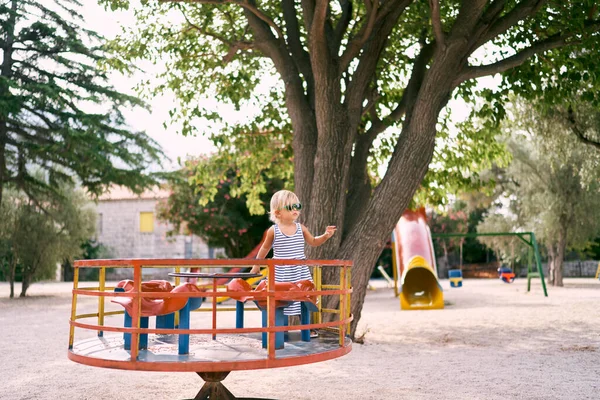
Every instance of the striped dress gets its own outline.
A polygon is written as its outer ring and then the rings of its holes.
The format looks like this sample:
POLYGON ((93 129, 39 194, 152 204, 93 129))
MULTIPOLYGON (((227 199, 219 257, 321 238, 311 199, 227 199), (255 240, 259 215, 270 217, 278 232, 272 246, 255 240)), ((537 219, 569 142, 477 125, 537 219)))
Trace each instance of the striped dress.
MULTIPOLYGON (((305 242, 301 225, 296 222, 296 230, 294 234, 290 236, 283 234, 276 223, 274 226, 273 258, 278 259, 306 259, 305 252, 305 242)), ((294 282, 302 280, 308 280, 313 281, 308 266, 304 265, 288 265, 286 266, 275 266, 275 282, 294 282)), ((284 309, 284 315, 299 315, 301 312, 301 302, 295 302, 284 309)))

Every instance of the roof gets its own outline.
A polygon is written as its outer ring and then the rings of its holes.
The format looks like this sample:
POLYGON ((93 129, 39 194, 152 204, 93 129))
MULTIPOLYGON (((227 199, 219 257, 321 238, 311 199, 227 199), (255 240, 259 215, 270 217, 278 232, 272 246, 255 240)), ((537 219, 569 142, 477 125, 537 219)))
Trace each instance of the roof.
POLYGON ((131 200, 159 199, 169 198, 170 192, 157 186, 146 190, 140 194, 135 194, 128 187, 114 185, 110 187, 107 191, 100 195, 98 199, 100 201, 131 200))

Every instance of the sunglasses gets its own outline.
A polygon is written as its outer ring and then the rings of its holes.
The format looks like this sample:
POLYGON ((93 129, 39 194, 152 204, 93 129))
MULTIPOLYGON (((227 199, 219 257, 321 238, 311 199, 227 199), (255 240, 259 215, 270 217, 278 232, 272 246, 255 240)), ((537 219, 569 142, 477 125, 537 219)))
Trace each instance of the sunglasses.
POLYGON ((290 204, 283 207, 283 209, 290 211, 300 211, 302 208, 302 204, 300 203, 296 203, 294 204, 290 204))

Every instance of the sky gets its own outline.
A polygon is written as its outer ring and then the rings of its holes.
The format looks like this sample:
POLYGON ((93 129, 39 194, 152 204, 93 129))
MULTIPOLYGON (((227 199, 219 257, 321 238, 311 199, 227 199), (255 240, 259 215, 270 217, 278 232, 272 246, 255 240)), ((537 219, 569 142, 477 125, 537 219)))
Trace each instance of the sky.
MULTIPOLYGON (((175 99, 170 96, 156 96, 150 102, 151 112, 140 108, 123 110, 129 126, 135 131, 144 131, 152 138, 159 143, 170 160, 165 160, 163 166, 165 170, 177 169, 177 158, 185 159, 189 155, 196 155, 208 153, 215 150, 211 143, 206 137, 185 137, 178 133, 178 128, 175 126, 164 128, 163 124, 169 121, 168 110, 172 108, 175 99)), ((135 19, 132 12, 121 12, 105 11, 103 7, 98 4, 97 0, 82 0, 84 7, 81 11, 85 19, 85 27, 95 31, 110 40, 121 32, 121 26, 131 26, 135 24, 135 19)), ((111 84, 120 91, 128 93, 135 94, 133 87, 144 75, 128 77, 114 72, 111 76, 111 84)))

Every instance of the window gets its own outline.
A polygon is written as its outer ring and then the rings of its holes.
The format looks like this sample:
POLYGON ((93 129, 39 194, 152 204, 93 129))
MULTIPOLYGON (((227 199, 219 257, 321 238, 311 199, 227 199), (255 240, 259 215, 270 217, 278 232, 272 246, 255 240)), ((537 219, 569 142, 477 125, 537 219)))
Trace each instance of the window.
POLYGON ((154 219, 153 212, 140 212, 140 232, 143 233, 152 233, 154 230, 154 219))

